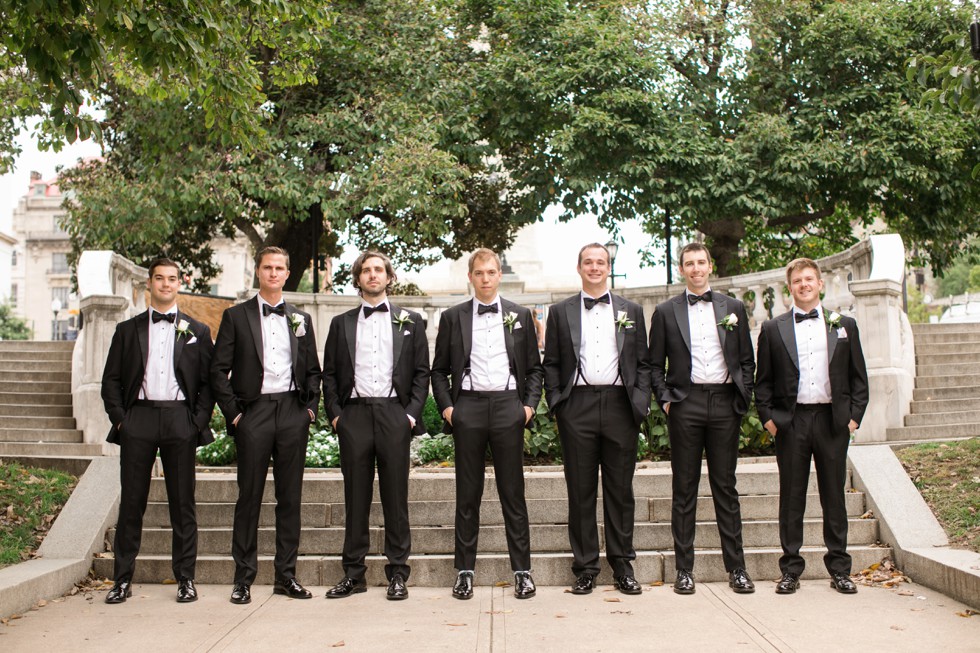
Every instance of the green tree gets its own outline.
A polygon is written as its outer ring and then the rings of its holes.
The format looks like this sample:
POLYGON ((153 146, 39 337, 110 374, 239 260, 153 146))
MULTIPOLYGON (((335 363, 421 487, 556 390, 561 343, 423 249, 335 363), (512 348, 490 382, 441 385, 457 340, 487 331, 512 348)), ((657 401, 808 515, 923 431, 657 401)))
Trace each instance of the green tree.
POLYGON ((11 306, 9 302, 5 302, 0 305, 0 340, 27 340, 31 338, 31 330, 25 320, 14 315, 11 306))

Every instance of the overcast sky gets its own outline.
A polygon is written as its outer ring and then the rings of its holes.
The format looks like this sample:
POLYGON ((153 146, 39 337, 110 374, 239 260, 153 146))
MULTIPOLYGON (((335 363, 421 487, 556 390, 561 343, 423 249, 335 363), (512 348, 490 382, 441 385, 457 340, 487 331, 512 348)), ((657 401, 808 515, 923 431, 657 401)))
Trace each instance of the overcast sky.
MULTIPOLYGON (((17 160, 15 170, 0 177, 0 231, 12 234, 12 213, 19 199, 27 193, 31 170, 40 172, 44 180, 54 177, 58 166, 70 166, 80 158, 100 155, 100 147, 90 141, 67 146, 59 153, 38 151, 29 134, 25 133, 19 138, 23 151, 17 160)), ((559 224, 553 215, 558 211, 548 211, 540 231, 543 242, 540 249, 545 267, 574 268, 574 253, 586 242, 608 242, 610 234, 599 227, 594 216, 582 216, 568 223, 559 224)), ((643 233, 637 221, 621 225, 620 246, 615 265, 617 274, 625 273, 627 278, 617 280, 617 287, 632 287, 664 284, 667 277, 664 268, 640 268, 640 249, 648 245, 648 239, 643 233)), ((348 252, 341 258, 353 260, 357 253, 348 252)))

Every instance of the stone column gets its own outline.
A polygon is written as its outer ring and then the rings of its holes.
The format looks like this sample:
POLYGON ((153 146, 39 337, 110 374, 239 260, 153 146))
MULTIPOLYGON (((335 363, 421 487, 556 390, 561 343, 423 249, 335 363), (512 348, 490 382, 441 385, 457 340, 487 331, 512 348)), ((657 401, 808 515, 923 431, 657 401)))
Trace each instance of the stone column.
MULTIPOLYGON (((83 325, 75 347, 73 369, 81 375, 73 389, 73 414, 78 429, 82 431, 85 443, 104 443, 110 427, 101 397, 101 381, 107 354, 117 323, 127 318, 130 303, 126 297, 107 295, 91 295, 81 299, 80 308, 83 318, 83 325)), ((103 449, 105 454, 118 454, 118 448, 106 444, 103 449)))
POLYGON ((855 434, 855 442, 881 442, 886 440, 886 428, 904 426, 904 416, 909 413, 913 392, 915 372, 913 339, 911 327, 903 308, 901 283, 893 279, 853 280, 849 288, 855 299, 855 316, 861 331, 861 341, 869 374, 870 402, 861 427, 855 434))

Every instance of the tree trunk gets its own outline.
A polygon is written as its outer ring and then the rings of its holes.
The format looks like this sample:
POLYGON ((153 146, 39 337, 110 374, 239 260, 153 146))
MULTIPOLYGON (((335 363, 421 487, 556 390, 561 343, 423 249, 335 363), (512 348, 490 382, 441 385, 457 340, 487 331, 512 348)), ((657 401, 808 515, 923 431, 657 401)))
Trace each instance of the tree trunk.
POLYGON ((739 245, 746 232, 744 222, 737 218, 731 218, 702 222, 696 227, 709 239, 707 245, 714 260, 714 271, 716 275, 722 277, 737 274, 741 271, 739 259, 739 245))
POLYGON ((284 291, 291 292, 297 289, 304 274, 311 266, 315 244, 313 235, 314 219, 320 223, 317 233, 322 234, 325 228, 322 210, 319 203, 307 207, 307 219, 300 221, 276 222, 268 232, 262 246, 277 246, 286 250, 289 255, 290 265, 290 275, 283 287, 284 291))

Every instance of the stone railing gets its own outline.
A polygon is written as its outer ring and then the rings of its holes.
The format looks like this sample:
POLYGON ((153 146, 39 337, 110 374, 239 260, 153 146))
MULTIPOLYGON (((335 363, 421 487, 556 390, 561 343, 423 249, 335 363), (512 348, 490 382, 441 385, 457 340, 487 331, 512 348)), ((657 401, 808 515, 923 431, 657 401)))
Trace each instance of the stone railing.
MULTIPOLYGON (((882 235, 869 238, 838 254, 818 260, 825 284, 824 307, 856 317, 861 328, 863 345, 871 379, 871 401, 867 415, 856 437, 857 441, 884 441, 887 427, 901 426, 911 400, 915 369, 911 327, 902 309, 905 252, 898 235, 882 235)), ((87 442, 102 442, 109 427, 99 395, 104 361, 116 322, 144 310, 143 292, 146 286, 146 271, 110 252, 85 252, 79 265, 81 305, 84 326, 75 349, 75 416, 87 442)), ((711 289, 745 300, 754 340, 763 321, 788 310, 791 304, 783 269, 712 279, 711 289)), ((296 293, 285 293, 286 300, 312 315, 320 352, 332 318, 358 305, 357 296, 296 293)), ((422 313, 432 353, 441 311, 465 299, 466 295, 391 297, 394 304, 422 313)), ((648 320, 657 304, 683 291, 683 284, 624 289, 621 294, 641 304, 648 320)), ((549 305, 568 295, 564 293, 543 293, 507 294, 508 299, 526 306, 549 305)), ((255 291, 241 293, 240 301, 250 297, 255 291)))

